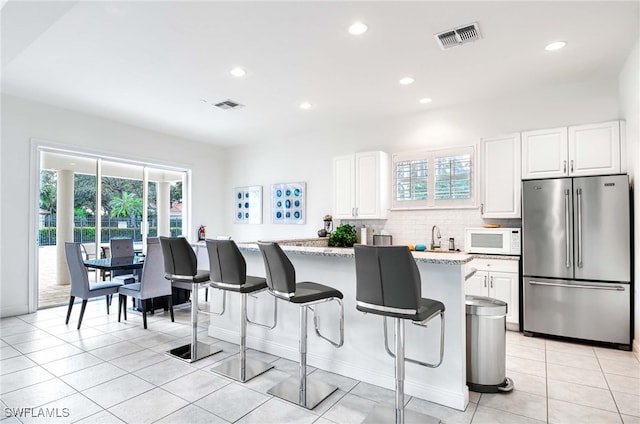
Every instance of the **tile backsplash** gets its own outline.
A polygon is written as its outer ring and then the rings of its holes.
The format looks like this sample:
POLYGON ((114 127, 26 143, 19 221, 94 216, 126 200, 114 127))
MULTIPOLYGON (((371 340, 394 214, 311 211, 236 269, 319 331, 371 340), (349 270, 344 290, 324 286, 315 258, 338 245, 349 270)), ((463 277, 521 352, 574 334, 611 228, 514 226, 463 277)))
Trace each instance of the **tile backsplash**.
POLYGON ((423 244, 429 247, 431 240, 431 230, 433 225, 438 225, 442 237, 441 242, 442 248, 448 249, 448 239, 454 237, 456 248, 463 249, 464 245, 464 229, 468 227, 479 227, 487 223, 497 223, 504 227, 521 227, 521 219, 482 219, 478 209, 438 209, 434 210, 396 210, 390 211, 386 220, 341 220, 341 223, 346 223, 357 226, 360 235, 360 229, 364 224, 368 229, 368 244, 372 244, 373 234, 392 234, 394 245, 423 244))

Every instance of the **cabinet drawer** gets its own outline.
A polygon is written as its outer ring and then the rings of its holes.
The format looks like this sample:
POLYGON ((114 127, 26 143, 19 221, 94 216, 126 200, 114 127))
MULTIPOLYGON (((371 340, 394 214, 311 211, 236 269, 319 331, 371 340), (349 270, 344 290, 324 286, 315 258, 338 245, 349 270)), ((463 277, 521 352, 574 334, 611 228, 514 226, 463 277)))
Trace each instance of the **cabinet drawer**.
POLYGON ((471 268, 475 268, 479 271, 513 272, 514 273, 518 273, 519 269, 519 262, 515 260, 507 260, 487 259, 475 258, 470 262, 466 265, 467 269, 467 272, 469 272, 471 268))

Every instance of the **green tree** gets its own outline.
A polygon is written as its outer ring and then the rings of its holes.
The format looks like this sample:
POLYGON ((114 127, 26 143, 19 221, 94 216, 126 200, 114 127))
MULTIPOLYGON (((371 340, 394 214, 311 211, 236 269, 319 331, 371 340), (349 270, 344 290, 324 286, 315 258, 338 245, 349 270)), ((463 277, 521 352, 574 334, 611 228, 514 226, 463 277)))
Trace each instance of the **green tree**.
POLYGON ((52 213, 56 213, 57 191, 57 172, 50 170, 41 170, 40 177, 40 203, 39 207, 52 213))
POLYGON ((142 199, 142 195, 143 189, 141 180, 131 180, 122 178, 110 177, 103 177, 102 182, 102 206, 105 212, 112 215, 113 209, 111 202, 117 197, 124 198, 124 192, 126 192, 139 198, 137 199, 142 199))
POLYGON ((81 174, 74 174, 74 209, 81 209, 85 211, 86 216, 95 215, 96 211, 96 179, 95 175, 81 174))
POLYGON ((129 217, 133 228, 136 228, 136 217, 142 215, 142 200, 137 197, 135 193, 131 194, 123 190, 121 197, 115 195, 109 203, 109 207, 111 208, 111 217, 129 217))
POLYGON ((171 204, 178 203, 182 203, 182 182, 180 181, 175 184, 176 185, 172 184, 170 190, 170 198, 171 204))

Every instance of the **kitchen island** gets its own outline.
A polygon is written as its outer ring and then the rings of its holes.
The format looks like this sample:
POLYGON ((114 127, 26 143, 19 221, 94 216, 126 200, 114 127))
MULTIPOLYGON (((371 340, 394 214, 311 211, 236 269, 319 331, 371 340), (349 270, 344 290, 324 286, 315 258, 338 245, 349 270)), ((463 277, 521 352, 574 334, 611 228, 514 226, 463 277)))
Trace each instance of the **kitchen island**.
MULTIPOLYGON (((311 318, 309 325, 307 365, 394 390, 394 360, 385 351, 383 334, 382 317, 356 311, 356 282, 354 253, 352 248, 341 248, 290 246, 282 245, 295 268, 297 281, 312 281, 332 286, 344 293, 345 341, 341 348, 334 348, 313 333, 311 318)), ((469 397, 466 379, 465 319, 465 296, 464 292, 465 266, 474 257, 461 253, 439 253, 413 252, 422 280, 422 296, 442 301, 445 305, 445 337, 444 360, 440 367, 433 369, 406 362, 405 394, 417 397, 461 410, 465 410, 469 397)), ((299 307, 278 300, 278 325, 272 330, 250 325, 247 331, 248 347, 298 362, 299 307)), ((436 317, 427 327, 406 325, 406 356, 429 362, 438 362, 440 327, 436 317)), ((221 316, 210 316, 209 336, 239 344, 240 296, 227 294, 227 312, 221 316)), ((321 331, 334 339, 338 338, 339 310, 335 301, 315 306, 319 314, 321 331)), ((271 322, 273 314, 273 297, 264 291, 255 299, 249 299, 248 312, 250 320, 265 323, 271 322)), ((248 275, 265 276, 265 268, 256 243, 238 243, 239 247, 245 257, 248 275)), ((215 311, 220 307, 222 291, 212 290, 212 307, 215 311)), ((389 321, 389 345, 393 347, 393 326, 389 321)))

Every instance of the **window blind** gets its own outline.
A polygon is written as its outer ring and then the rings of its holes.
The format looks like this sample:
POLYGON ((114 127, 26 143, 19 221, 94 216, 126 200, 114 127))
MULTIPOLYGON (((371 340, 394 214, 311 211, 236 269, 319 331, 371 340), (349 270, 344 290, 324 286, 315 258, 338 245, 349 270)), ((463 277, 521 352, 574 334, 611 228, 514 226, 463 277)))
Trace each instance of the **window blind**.
POLYGON ((393 208, 450 208, 475 206, 474 189, 474 146, 460 148, 425 151, 393 155, 393 208))

